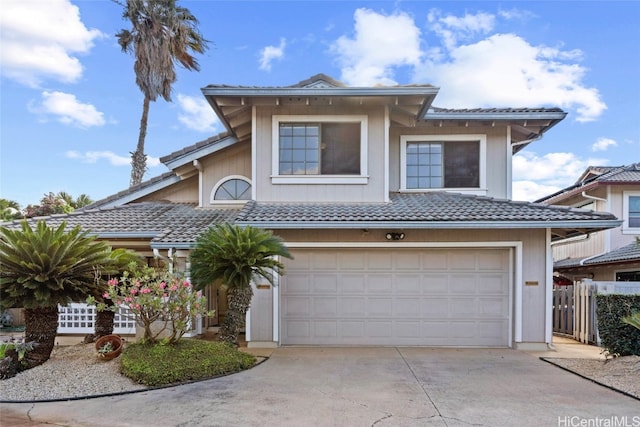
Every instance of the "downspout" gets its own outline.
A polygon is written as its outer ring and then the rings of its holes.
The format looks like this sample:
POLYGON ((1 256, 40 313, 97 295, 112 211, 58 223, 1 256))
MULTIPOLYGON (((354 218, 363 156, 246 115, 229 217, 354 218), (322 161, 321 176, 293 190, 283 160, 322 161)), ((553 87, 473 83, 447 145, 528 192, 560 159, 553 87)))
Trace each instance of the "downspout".
POLYGON ((582 191, 581 196, 587 199, 588 199, 607 202, 609 200, 605 198, 601 198, 594 196, 593 196, 586 194, 586 191, 582 191))

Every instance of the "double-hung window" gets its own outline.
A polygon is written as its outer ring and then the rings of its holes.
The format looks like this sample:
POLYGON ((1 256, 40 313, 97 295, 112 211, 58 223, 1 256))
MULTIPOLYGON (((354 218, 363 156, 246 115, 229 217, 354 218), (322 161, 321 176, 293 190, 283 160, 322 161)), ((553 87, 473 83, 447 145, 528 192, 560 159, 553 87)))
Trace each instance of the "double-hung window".
POLYGON ((327 183, 367 183, 361 180, 366 178, 367 116, 273 116, 273 153, 272 178, 274 182, 327 183))
POLYGON ((485 167, 486 135, 450 135, 440 136, 408 135, 401 137, 401 190, 414 191, 440 189, 461 189, 473 191, 482 191, 485 187, 485 167))

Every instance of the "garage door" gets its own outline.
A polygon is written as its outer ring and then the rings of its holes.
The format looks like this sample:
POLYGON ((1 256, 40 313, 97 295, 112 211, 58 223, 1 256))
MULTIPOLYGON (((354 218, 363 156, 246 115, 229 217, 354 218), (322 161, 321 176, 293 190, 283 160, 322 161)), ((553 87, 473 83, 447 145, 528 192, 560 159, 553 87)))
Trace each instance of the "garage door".
POLYGON ((298 250, 293 252, 295 259, 287 261, 285 276, 281 278, 281 343, 287 345, 410 345, 435 346, 509 346, 511 269, 509 249, 320 249, 298 250))

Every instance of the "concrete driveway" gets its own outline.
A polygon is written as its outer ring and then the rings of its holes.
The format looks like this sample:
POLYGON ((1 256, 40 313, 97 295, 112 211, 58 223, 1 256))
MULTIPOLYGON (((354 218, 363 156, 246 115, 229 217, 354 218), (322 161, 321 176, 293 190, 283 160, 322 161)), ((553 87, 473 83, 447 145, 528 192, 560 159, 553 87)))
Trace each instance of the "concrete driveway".
POLYGON ((2 413, 7 421, 12 414, 27 414, 35 422, 68 426, 396 426, 549 426, 608 425, 640 426, 640 402, 555 367, 527 353, 505 349, 489 350, 414 348, 300 348, 284 347, 275 350, 268 361, 248 371, 222 378, 181 386, 114 397, 51 403, 21 404, 3 404, 2 413))

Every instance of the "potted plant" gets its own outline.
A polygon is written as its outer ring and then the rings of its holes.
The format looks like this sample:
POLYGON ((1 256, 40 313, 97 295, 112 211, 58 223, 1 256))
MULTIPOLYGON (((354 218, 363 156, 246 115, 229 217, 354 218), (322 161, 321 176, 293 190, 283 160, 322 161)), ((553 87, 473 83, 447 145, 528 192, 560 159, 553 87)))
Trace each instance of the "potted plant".
POLYGON ((113 335, 106 335, 100 338, 96 341, 95 346, 99 358, 103 360, 110 360, 115 358, 120 355, 122 348, 122 340, 120 336, 111 334, 113 335))

